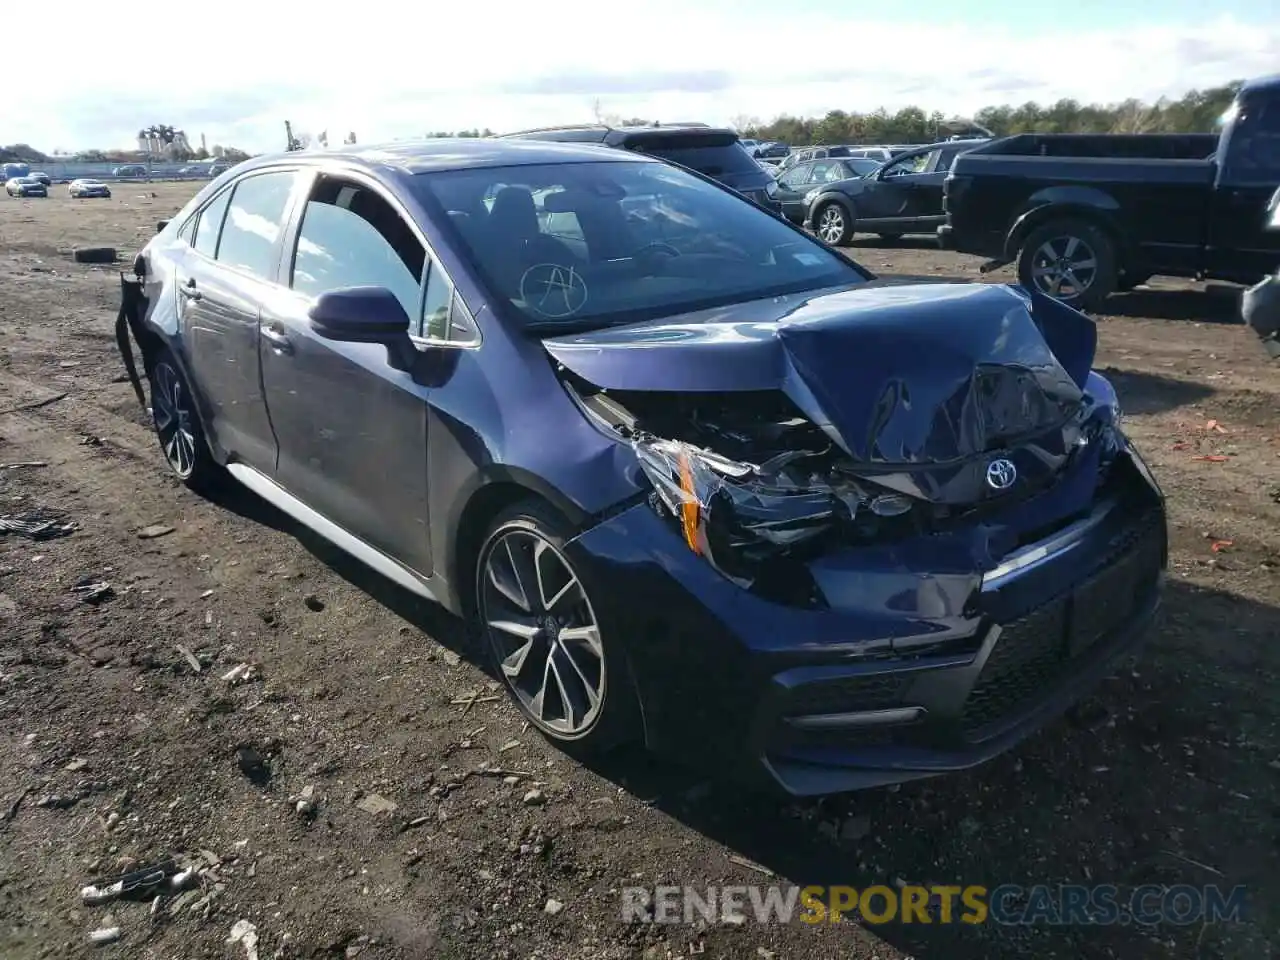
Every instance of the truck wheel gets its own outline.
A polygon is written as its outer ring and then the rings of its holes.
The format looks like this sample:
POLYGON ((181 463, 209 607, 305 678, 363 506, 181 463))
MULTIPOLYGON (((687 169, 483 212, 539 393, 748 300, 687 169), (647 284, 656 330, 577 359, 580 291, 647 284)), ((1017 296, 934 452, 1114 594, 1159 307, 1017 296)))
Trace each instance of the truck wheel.
POLYGON ((853 235, 853 217, 838 201, 827 201, 814 211, 812 221, 814 225, 814 232, 826 243, 833 246, 846 246, 853 235))
POLYGON ((1018 281, 1025 287, 1036 290, 1077 309, 1095 308, 1116 288, 1117 266, 1114 245, 1109 237, 1093 224, 1080 220, 1061 220, 1047 223, 1033 230, 1023 241, 1018 261, 1018 281))

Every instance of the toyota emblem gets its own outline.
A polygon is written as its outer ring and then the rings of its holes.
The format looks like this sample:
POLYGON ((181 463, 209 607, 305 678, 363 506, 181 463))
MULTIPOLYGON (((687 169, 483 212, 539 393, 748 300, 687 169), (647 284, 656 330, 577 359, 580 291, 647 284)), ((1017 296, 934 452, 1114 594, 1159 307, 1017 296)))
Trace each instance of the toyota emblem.
POLYGON ((986 479, 989 486, 994 490, 1001 491, 1009 489, 1015 482, 1017 477, 1017 469, 1014 463, 1007 459, 1000 458, 990 462, 986 471, 986 479))

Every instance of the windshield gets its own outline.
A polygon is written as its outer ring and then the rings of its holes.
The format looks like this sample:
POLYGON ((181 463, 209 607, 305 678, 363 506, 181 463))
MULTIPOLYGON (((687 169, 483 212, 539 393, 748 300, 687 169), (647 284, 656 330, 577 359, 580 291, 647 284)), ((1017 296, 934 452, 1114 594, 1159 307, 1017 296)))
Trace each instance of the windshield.
POLYGON ((857 267, 745 199, 679 169, 652 162, 602 162, 471 169, 417 175, 424 202, 447 213, 461 250, 496 296, 529 326, 592 326, 648 319, 733 303, 863 281, 867 278, 857 267))

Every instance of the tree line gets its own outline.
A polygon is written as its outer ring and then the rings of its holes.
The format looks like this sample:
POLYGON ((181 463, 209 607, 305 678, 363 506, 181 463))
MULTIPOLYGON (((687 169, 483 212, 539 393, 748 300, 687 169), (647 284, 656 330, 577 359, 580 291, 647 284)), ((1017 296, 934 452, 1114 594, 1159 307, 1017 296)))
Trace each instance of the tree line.
POLYGON ((971 118, 947 118, 940 112, 927 113, 919 107, 906 107, 892 114, 883 109, 867 113, 834 110, 819 119, 782 115, 767 123, 751 117, 736 117, 733 124, 743 136, 798 145, 849 143, 923 143, 987 130, 996 137, 1022 133, 1213 133, 1220 117, 1232 102, 1243 81, 1238 81, 1219 87, 1191 91, 1177 99, 1162 99, 1149 105, 1133 98, 1112 104, 1085 104, 1067 98, 1048 105, 1030 101, 1019 106, 1007 105, 984 107, 971 118))
MULTIPOLYGON (((822 117, 779 116, 768 122, 746 115, 734 118, 732 124, 742 136, 765 140, 775 140, 796 146, 844 143, 920 143, 987 131, 996 136, 1030 132, 1051 133, 1211 133, 1240 88, 1242 80, 1222 86, 1192 91, 1177 99, 1163 99, 1150 104, 1131 98, 1114 104, 1084 104, 1069 98, 1045 105, 1032 101, 1019 105, 986 106, 970 118, 945 117, 943 113, 912 106, 890 113, 883 108, 867 113, 833 110, 822 117)), ((0 146, 0 161, 48 162, 51 158, 25 143, 0 146)), ((477 138, 495 135, 491 129, 428 132, 426 136, 477 138)), ((613 125, 642 125, 651 121, 603 114, 597 104, 595 120, 613 125)), ((95 150, 78 153, 77 159, 129 159, 132 152, 95 150)), ((223 152, 229 159, 248 156, 247 152, 231 147, 223 152)))

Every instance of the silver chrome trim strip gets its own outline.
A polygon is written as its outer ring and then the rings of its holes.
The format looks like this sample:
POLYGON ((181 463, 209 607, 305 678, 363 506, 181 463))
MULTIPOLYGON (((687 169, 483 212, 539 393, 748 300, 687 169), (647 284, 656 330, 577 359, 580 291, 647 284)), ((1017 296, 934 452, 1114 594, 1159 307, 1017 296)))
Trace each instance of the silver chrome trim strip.
POLYGON ((925 708, 917 706, 877 710, 842 713, 792 716, 784 718, 787 725, 806 730, 858 728, 905 724, 921 719, 925 714, 925 708))
POLYGON ((1111 500, 1096 507, 1090 515, 1075 522, 1044 540, 1021 549, 1012 554, 996 567, 984 574, 982 580, 982 590, 997 586, 1004 581, 1068 552, 1078 546, 1085 534, 1102 522, 1116 506, 1116 501, 1111 500))

